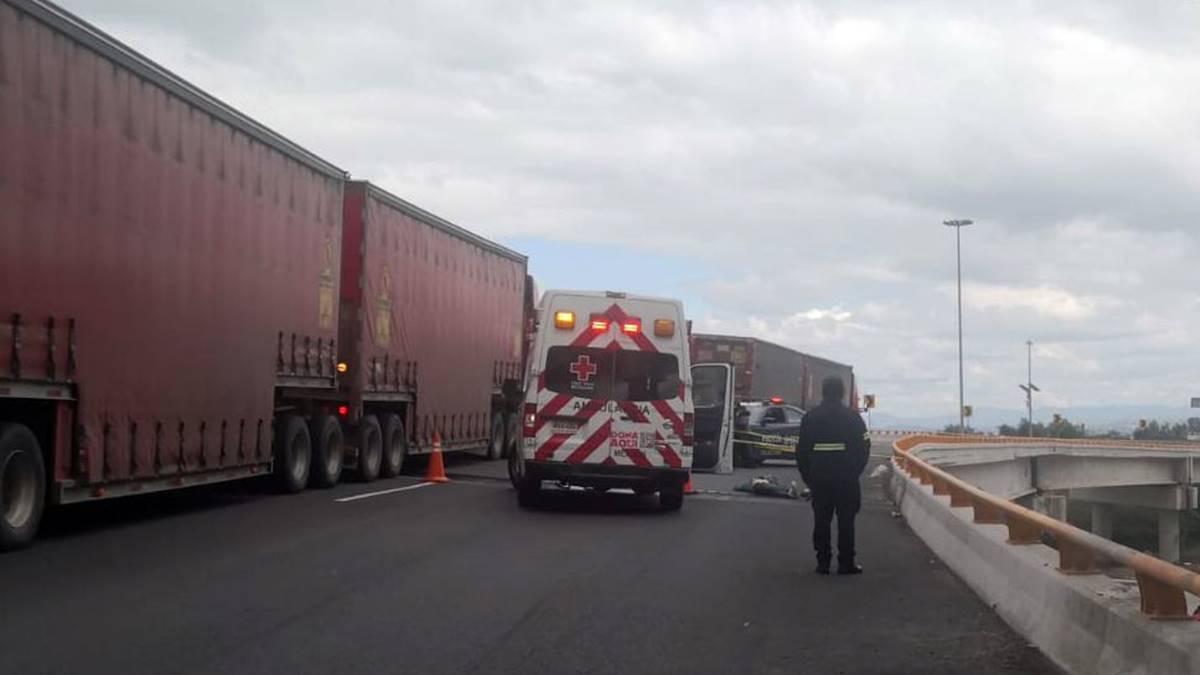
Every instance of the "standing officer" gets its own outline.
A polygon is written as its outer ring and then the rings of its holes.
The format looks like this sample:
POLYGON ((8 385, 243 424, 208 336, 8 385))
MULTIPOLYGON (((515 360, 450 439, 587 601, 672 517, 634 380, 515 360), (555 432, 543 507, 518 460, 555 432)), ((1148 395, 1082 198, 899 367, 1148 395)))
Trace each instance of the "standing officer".
POLYGON ((813 543, 817 556, 819 574, 829 574, 831 558, 831 522, 836 512, 838 524, 838 574, 859 574, 864 570, 855 563, 854 518, 861 505, 859 478, 868 463, 870 443, 866 428, 859 414, 844 404, 845 386, 839 377, 827 377, 822 384, 822 403, 805 415, 800 426, 796 454, 797 465, 804 481, 811 488, 814 519, 813 543))

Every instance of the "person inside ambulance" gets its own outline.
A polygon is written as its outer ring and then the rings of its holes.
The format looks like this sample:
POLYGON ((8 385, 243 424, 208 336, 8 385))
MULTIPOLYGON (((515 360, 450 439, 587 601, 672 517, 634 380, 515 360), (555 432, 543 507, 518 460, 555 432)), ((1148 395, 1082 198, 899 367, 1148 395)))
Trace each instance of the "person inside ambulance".
POLYGON ((869 460, 870 440, 860 415, 843 403, 845 385, 839 377, 827 377, 822 384, 822 403, 806 414, 800 426, 795 456, 802 478, 811 491, 814 516, 813 543, 817 557, 817 574, 829 574, 832 555, 831 544, 831 523, 836 513, 838 525, 838 574, 860 574, 863 570, 856 562, 854 519, 861 505, 860 477, 869 460))

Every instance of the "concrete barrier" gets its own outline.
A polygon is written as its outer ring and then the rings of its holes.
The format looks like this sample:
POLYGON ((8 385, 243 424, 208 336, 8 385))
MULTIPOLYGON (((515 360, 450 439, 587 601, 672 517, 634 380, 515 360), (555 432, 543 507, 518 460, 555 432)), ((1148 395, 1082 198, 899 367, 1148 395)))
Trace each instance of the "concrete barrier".
POLYGON ((1006 526, 973 524, 971 508, 951 508, 949 497, 935 496, 931 489, 899 470, 891 471, 890 490, 907 524, 936 555, 1006 621, 1066 672, 1082 674, 1200 674, 1200 623, 1193 621, 1152 621, 1139 612, 1137 584, 1100 575, 1070 576, 1058 571, 1058 552, 1044 545, 1017 546, 1008 544, 1006 526))

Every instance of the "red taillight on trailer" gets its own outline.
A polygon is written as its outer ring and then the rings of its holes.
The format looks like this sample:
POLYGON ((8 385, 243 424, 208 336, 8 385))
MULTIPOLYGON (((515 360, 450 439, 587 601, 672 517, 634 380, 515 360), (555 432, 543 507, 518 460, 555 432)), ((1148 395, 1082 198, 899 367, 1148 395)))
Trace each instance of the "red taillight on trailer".
POLYGON ((524 405, 523 424, 523 437, 528 438, 534 438, 536 435, 536 419, 537 407, 536 403, 527 403, 524 405))
POLYGON ((694 437, 694 413, 685 413, 683 417, 684 427, 682 441, 683 445, 688 446, 692 446, 694 437))

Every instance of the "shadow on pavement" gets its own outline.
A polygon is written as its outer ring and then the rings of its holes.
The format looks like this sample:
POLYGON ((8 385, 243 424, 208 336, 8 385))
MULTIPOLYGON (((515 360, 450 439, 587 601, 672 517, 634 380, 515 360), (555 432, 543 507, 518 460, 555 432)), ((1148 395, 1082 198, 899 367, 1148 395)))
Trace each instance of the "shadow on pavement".
POLYGON ((543 488, 540 494, 534 510, 540 512, 572 514, 619 515, 671 515, 659 509, 658 499, 655 495, 641 496, 626 492, 601 492, 592 490, 543 488))
POLYGON ((190 513, 197 513, 250 503, 276 495, 266 479, 249 479, 225 483, 192 487, 178 490, 47 508, 38 536, 39 540, 48 540, 92 532, 96 532, 149 522, 190 513))

